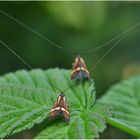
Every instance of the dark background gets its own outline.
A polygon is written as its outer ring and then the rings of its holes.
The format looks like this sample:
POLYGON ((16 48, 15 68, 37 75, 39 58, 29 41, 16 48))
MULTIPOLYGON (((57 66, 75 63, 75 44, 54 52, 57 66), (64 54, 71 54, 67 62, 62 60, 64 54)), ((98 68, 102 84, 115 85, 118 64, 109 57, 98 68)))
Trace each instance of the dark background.
MULTIPOLYGON (((96 47, 105 43, 140 21, 140 2, 121 2, 116 2, 0 2, 0 9, 6 12, 42 34, 59 45, 71 50, 79 53, 96 47)), ((21 57, 29 63, 34 68, 40 68, 45 69, 57 67, 61 68, 70 69, 76 56, 74 53, 57 48, 17 23, 0 13, 0 39, 5 43, 21 57)), ((125 38, 111 51, 91 73, 91 76, 95 79, 97 94, 97 98, 104 94, 110 86, 129 76, 140 73, 140 35, 140 26, 138 26, 127 34, 125 38)), ((2 75, 8 72, 14 72, 21 69, 30 69, 13 54, 0 43, 0 74, 2 75)), ((94 67, 95 64, 116 41, 103 48, 93 52, 82 54, 81 55, 85 60, 88 68, 94 67)), ((112 127, 108 127, 108 128, 101 137, 104 138, 132 138, 132 137, 112 127)), ((20 137, 24 138, 25 134, 22 133, 14 137, 20 137)))

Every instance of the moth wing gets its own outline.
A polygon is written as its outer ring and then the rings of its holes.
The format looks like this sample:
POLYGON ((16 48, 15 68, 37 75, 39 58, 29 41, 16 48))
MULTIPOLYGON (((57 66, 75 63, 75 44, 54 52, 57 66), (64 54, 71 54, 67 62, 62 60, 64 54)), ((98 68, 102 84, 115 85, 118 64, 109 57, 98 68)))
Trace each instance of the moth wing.
POLYGON ((67 111, 68 109, 68 103, 66 97, 65 99, 64 107, 67 111))
POLYGON ((79 75, 79 71, 76 71, 72 73, 71 76, 72 81, 74 78, 74 80, 78 79, 79 75))
POLYGON ((87 69, 85 62, 82 57, 81 59, 80 57, 79 65, 86 69, 87 69))
POLYGON ((56 116, 58 115, 58 111, 55 110, 55 111, 50 112, 50 116, 53 116, 51 117, 56 116))
POLYGON ((71 79, 74 80, 86 80, 90 79, 90 76, 88 72, 87 74, 87 72, 83 70, 78 70, 80 71, 75 71, 75 72, 71 74, 71 79))
POLYGON ((60 98, 61 98, 59 95, 58 97, 52 108, 53 109, 59 106, 60 102, 60 98))
POLYGON ((55 118, 59 115, 59 111, 55 110, 53 111, 51 111, 49 115, 49 120, 51 120, 55 118))
POLYGON ((57 107, 58 107, 58 102, 55 102, 52 108, 53 109, 57 107))
POLYGON ((81 73, 83 79, 86 80, 90 79, 90 77, 89 73, 88 73, 85 71, 81 71, 82 75, 81 73))
POLYGON ((73 70, 77 69, 80 65, 79 66, 80 62, 80 57, 78 55, 75 59, 74 63, 72 64, 73 68, 73 70))
POLYGON ((63 117, 66 122, 69 122, 70 118, 70 115, 66 112, 63 111, 63 117))
POLYGON ((72 68, 73 70, 79 67, 79 63, 75 62, 72 64, 72 68))

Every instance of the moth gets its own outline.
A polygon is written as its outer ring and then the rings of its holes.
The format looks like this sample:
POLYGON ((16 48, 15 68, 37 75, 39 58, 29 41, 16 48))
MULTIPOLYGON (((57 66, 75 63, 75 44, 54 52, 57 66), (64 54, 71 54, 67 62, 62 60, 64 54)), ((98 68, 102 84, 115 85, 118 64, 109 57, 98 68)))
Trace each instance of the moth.
POLYGON ((55 103, 54 104, 54 105, 51 110, 49 116, 50 119, 53 119, 59 116, 62 116, 66 122, 69 122, 70 118, 70 114, 68 110, 68 104, 65 96, 64 93, 61 93, 58 97, 55 103))
POLYGON ((82 57, 81 58, 79 54, 75 59, 75 63, 74 61, 73 66, 71 74, 71 79, 74 80, 78 81, 89 80, 90 79, 90 75, 89 71, 88 71, 85 63, 82 57))

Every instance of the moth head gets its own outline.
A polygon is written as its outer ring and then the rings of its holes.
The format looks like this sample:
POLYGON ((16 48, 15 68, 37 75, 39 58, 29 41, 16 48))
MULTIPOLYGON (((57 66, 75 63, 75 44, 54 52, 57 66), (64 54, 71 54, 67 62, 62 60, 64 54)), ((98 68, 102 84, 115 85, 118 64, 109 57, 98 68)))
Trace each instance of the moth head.
POLYGON ((64 97, 65 95, 66 94, 62 93, 58 96, 64 97))

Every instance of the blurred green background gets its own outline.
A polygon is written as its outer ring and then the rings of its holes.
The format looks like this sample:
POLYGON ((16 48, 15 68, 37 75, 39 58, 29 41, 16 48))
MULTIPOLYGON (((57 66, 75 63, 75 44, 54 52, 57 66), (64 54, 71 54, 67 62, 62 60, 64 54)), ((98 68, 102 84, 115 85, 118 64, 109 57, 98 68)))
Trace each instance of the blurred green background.
MULTIPOLYGON (((105 43, 140 21, 140 2, 91 2, 50 2, 0 2, 0 9, 6 12, 39 32, 57 44, 74 51, 78 52, 94 48, 105 43)), ((59 49, 28 30, 0 13, 0 39, 5 43, 25 60, 34 68, 40 68, 45 69, 57 67, 67 69, 71 69, 74 60, 76 55, 70 52, 59 49)), ((104 94, 110 86, 129 76, 140 73, 140 26, 130 31, 127 35, 103 60, 91 73, 91 75, 95 81, 97 93, 97 98, 104 94)), ((4 74, 8 72, 13 72, 20 69, 30 69, 0 43, 0 75, 4 74)), ((113 44, 113 43, 97 51, 80 55, 85 59, 88 68, 93 67, 100 58, 113 44)), ((133 138, 129 135, 109 126, 107 130, 101 135, 101 138, 133 138)), ((14 137, 23 137, 26 135, 22 133, 14 137)))

